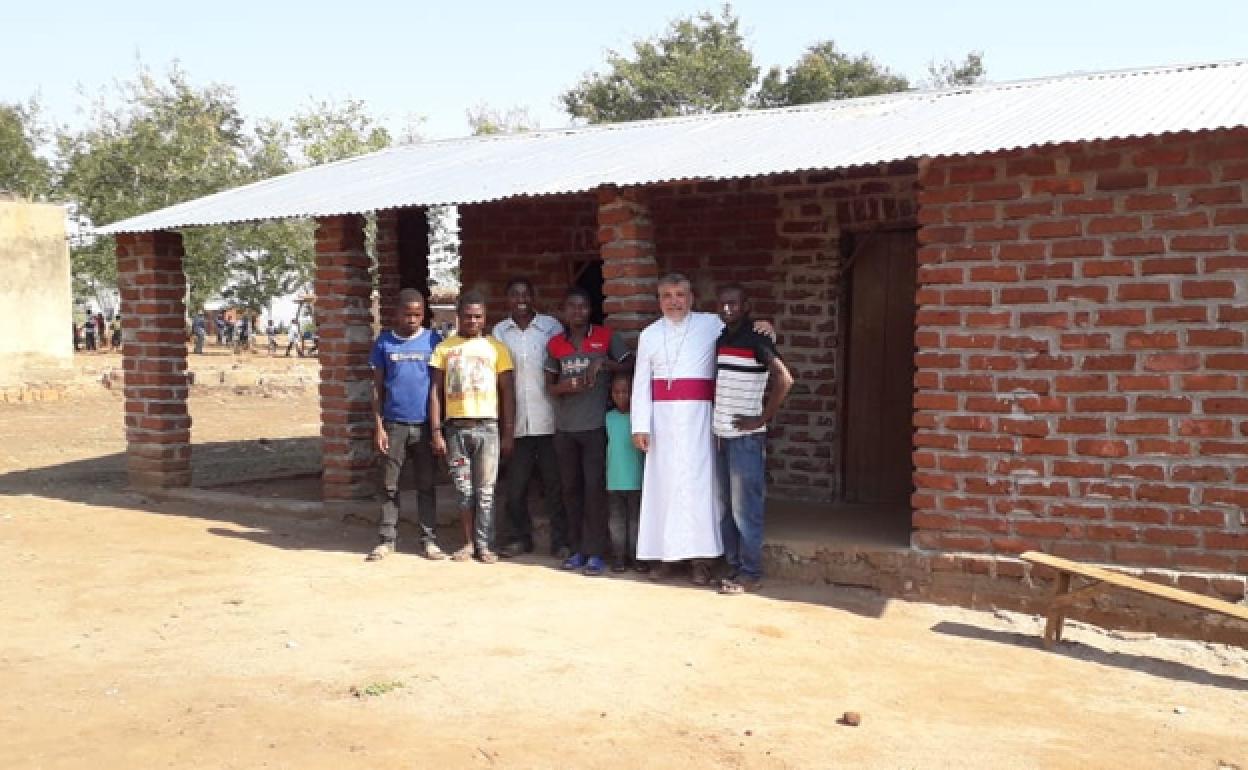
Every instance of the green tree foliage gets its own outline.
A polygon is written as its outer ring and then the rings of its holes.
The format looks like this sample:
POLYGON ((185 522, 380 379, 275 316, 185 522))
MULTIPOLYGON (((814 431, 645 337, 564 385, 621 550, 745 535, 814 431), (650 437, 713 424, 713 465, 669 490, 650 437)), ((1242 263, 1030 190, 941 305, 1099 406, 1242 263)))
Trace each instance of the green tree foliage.
MULTIPOLYGON (((58 137, 60 179, 58 193, 71 203, 71 211, 78 224, 72 255, 76 285, 80 293, 98 292, 100 286, 115 286, 115 239, 92 235, 92 224, 113 222, 239 185, 388 146, 390 135, 369 116, 362 102, 314 103, 289 121, 262 120, 248 131, 231 89, 217 85, 195 87, 184 72, 174 66, 163 78, 141 68, 135 80, 121 85, 111 101, 107 95, 97 103, 89 126, 78 132, 63 131, 58 137)), ((306 220, 189 228, 183 232, 190 311, 196 311, 218 294, 255 312, 263 309, 275 298, 309 283, 314 266, 314 224, 306 220)))
POLYGON ((948 59, 940 63, 930 62, 928 66, 929 77, 926 84, 932 88, 950 88, 973 85, 983 82, 986 76, 986 71, 983 61, 983 51, 973 51, 968 53, 961 63, 948 59))
POLYGON ((517 106, 502 110, 483 103, 467 110, 467 118, 474 136, 490 135, 510 133, 520 133, 538 129, 540 124, 527 107, 517 106))
POLYGON ((892 72, 865 53, 853 56, 838 50, 834 42, 828 39, 810 46, 795 64, 782 71, 780 67, 772 67, 762 81, 753 101, 755 107, 775 107, 851 98, 903 91, 909 87, 909 81, 903 76, 892 72))
POLYGON ((634 43, 632 58, 611 50, 607 56, 608 71, 586 74, 578 85, 562 94, 561 99, 568 114, 592 123, 603 123, 699 113, 737 110, 745 106, 747 96, 758 75, 758 69, 739 29, 739 21, 726 4, 717 15, 707 12, 672 22, 662 36, 634 43))
POLYGON ((340 105, 327 101, 318 102, 293 117, 291 131, 296 141, 295 148, 302 154, 305 165, 320 165, 382 149, 391 145, 391 137, 384 127, 377 125, 367 111, 366 105, 361 100, 349 100, 340 105))
POLYGON ((40 107, 36 99, 32 98, 26 103, 0 104, 0 191, 12 192, 32 200, 42 199, 51 191, 51 164, 38 154, 47 137, 39 118, 40 107))
MULTIPOLYGON (((222 190, 236 183, 245 173, 246 136, 232 90, 221 85, 196 88, 181 70, 174 67, 161 79, 141 67, 136 80, 118 86, 119 105, 97 102, 90 126, 77 133, 62 131, 58 136, 60 175, 58 192, 72 203, 71 214, 77 221, 79 234, 73 240, 71 253, 75 276, 83 283, 115 285, 114 238, 91 235, 91 224, 112 222, 222 190)), ((185 266, 193 307, 219 291, 224 281, 222 250, 225 235, 221 228, 200 228, 185 233, 185 266)))

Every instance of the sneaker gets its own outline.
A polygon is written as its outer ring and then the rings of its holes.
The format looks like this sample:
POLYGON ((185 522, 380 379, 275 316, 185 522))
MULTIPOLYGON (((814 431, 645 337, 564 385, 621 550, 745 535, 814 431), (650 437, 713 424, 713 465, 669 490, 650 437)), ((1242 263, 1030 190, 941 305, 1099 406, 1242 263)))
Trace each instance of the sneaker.
POLYGON ((423 545, 423 556, 429 560, 444 560, 448 558, 446 553, 438 546, 436 542, 428 541, 423 545))
POLYGON ((395 551, 395 545, 391 542, 384 542, 377 545, 366 557, 366 561, 379 561, 384 559, 395 551))
POLYGON ((601 576, 605 570, 605 566, 603 558, 599 556, 591 556, 587 561, 582 572, 587 576, 601 576))
POLYGON ((562 569, 567 570, 579 570, 585 567, 586 562, 584 557, 579 553, 573 553, 562 562, 562 569))
POLYGON ((495 564, 499 559, 498 555, 494 552, 488 549, 482 549, 476 553, 476 558, 480 563, 487 564, 495 564))

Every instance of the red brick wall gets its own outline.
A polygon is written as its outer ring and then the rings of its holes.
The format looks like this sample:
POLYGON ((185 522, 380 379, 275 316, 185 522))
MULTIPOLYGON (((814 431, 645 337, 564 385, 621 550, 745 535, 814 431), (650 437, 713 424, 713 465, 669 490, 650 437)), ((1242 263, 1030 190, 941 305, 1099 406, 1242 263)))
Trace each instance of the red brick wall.
POLYGON ((712 311, 716 285, 736 280, 749 288, 756 316, 776 322, 780 351, 795 374, 796 385, 770 434, 768 468, 772 495, 828 501, 838 494, 838 371, 841 342, 841 233, 885 226, 914 226, 917 166, 901 163, 835 172, 808 172, 749 179, 675 184, 649 190, 660 273, 675 270, 690 275, 704 310, 712 311))
POLYGON ((931 162, 921 174, 916 399, 914 542, 918 547, 1009 554, 1035 547, 1069 557, 1146 566, 1248 572, 1248 350, 1248 132, 1242 131, 1071 145, 931 162))
MULTIPOLYGON (((740 180, 682 183, 645 188, 637 198, 649 211, 659 272, 682 271, 692 277, 703 308, 711 311, 715 286, 735 280, 751 289, 756 315, 776 322, 781 350, 798 381, 771 434, 769 468, 772 494, 818 500, 832 499, 837 491, 838 352, 840 345, 840 236, 843 231, 915 224, 917 165, 903 163, 837 172, 809 172, 740 180)), ((553 310, 569 280, 568 265, 572 260, 597 257, 597 197, 590 194, 497 202, 461 207, 461 269, 464 286, 487 292, 493 322, 504 315, 503 289, 509 277, 527 274, 537 285, 540 305, 553 310)), ((623 250, 619 267, 633 270, 633 249, 623 250)), ((610 281, 614 269, 608 264, 603 270, 610 281)), ((616 225, 604 222, 604 233, 616 225)), ((615 201, 614 191, 604 200, 615 201)))
POLYGON ((463 290, 475 289, 486 293, 490 325, 507 315, 504 297, 506 282, 513 277, 527 277, 533 282, 537 296, 537 305, 542 312, 554 313, 572 279, 571 265, 577 260, 598 258, 596 197, 594 193, 576 195, 524 198, 459 207, 460 226, 461 282, 463 290))

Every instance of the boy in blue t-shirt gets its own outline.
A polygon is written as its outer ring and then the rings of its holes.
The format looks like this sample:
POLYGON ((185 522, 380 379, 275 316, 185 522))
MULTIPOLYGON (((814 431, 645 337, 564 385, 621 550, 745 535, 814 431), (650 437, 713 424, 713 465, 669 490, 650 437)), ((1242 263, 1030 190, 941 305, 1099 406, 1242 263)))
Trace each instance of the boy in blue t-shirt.
POLYGON ((648 565, 635 559, 636 555, 644 461, 642 454, 633 444, 629 411, 632 387, 632 376, 628 372, 617 373, 611 384, 610 396, 616 408, 609 411, 605 419, 607 438, 607 464, 606 473, 609 515, 608 524, 613 554, 612 571, 623 573, 631 564, 637 572, 648 572, 648 565))
POLYGON ((374 370, 375 397, 373 407, 376 425, 375 446, 383 457, 383 500, 379 543, 366 558, 375 562, 394 552, 400 506, 399 484, 403 468, 408 459, 414 461, 423 556, 435 560, 447 558, 436 542, 436 502, 434 488, 435 462, 427 416, 430 388, 429 363, 433 350, 443 339, 437 332, 422 326, 426 313, 425 297, 417 289, 404 289, 399 294, 394 329, 383 330, 374 344, 370 357, 370 365, 374 370))

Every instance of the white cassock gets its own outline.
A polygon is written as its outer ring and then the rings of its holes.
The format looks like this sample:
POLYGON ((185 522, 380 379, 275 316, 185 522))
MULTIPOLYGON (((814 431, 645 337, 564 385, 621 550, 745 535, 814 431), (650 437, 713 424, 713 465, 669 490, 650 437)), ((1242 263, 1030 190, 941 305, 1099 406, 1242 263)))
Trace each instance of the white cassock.
POLYGON ((639 559, 670 561, 721 556, 723 550, 720 526, 722 507, 714 470, 713 402, 716 365, 715 344, 724 325, 715 314, 693 312, 677 325, 663 318, 651 324, 640 334, 632 394, 631 423, 633 433, 650 433, 650 447, 645 463, 637 553, 639 559))

